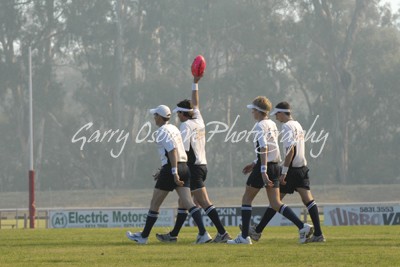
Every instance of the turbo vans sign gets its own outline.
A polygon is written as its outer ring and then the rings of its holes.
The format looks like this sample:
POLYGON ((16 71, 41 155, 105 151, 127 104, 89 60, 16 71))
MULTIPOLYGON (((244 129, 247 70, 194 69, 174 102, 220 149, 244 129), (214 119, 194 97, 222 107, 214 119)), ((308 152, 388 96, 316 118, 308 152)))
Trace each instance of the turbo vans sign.
POLYGON ((376 205, 370 204, 372 205, 350 205, 346 206, 342 205, 332 206, 324 206, 324 211, 325 225, 334 226, 363 225, 400 225, 400 205, 393 205, 389 204, 385 205, 380 204, 376 205))

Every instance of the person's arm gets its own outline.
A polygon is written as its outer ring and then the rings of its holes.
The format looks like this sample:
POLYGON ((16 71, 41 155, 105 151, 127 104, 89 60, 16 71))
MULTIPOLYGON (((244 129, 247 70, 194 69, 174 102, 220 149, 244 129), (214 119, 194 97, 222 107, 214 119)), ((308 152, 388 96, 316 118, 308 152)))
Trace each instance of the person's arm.
POLYGON ((294 146, 290 146, 292 147, 289 147, 285 157, 284 162, 282 168, 282 172, 280 178, 280 183, 284 185, 286 184, 286 177, 290 163, 291 163, 294 156, 294 146))
POLYGON ((287 167, 288 168, 294 156, 294 146, 290 146, 292 147, 288 148, 286 155, 284 160, 283 167, 287 167))
POLYGON ((192 101, 193 108, 199 108, 199 100, 198 87, 198 83, 201 78, 200 76, 194 76, 194 78, 192 86, 192 97, 191 101, 192 101))
POLYGON ((272 187, 273 185, 272 181, 269 178, 267 174, 268 151, 268 146, 266 134, 264 130, 259 126, 261 125, 257 125, 256 129, 257 131, 257 135, 256 133, 257 140, 259 147, 260 158, 261 164, 260 171, 266 187, 272 187))
POLYGON ((175 183, 179 186, 183 186, 184 182, 180 180, 178 172, 178 157, 176 148, 176 144, 175 144, 173 139, 168 135, 168 132, 164 132, 164 135, 160 142, 168 154, 168 158, 170 162, 171 166, 171 172, 174 177, 174 178, 175 183))
POLYGON ((178 168, 177 153, 175 148, 168 152, 168 156, 171 164, 171 171, 174 177, 175 183, 179 186, 183 186, 184 182, 180 180, 180 178, 178 172, 178 168))
POLYGON ((253 162, 245 166, 242 171, 243 174, 247 174, 251 172, 256 164, 256 161, 253 161, 253 162))
POLYGON ((266 186, 268 187, 272 187, 273 185, 272 181, 269 178, 267 174, 267 146, 263 147, 260 147, 261 168, 261 174, 266 186))

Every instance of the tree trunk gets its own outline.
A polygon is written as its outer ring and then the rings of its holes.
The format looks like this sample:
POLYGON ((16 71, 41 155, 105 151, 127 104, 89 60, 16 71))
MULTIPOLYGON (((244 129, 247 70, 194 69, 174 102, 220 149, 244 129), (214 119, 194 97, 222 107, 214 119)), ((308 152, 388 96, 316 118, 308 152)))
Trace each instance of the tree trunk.
MULTIPOLYGON (((232 156, 233 152, 233 148, 232 147, 233 145, 230 141, 229 146, 229 162, 228 169, 229 167, 228 174, 229 174, 228 181, 228 186, 233 187, 233 160, 232 156)), ((227 122, 230 127, 231 125, 231 100, 232 96, 230 95, 229 94, 227 101, 228 101, 227 106, 227 122)))

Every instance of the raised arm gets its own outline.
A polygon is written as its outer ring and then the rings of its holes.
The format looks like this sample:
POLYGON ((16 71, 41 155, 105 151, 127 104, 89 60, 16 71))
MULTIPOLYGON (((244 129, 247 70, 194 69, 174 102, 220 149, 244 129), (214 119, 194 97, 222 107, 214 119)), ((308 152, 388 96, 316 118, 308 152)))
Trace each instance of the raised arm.
POLYGON ((192 98, 191 100, 193 107, 198 109, 199 107, 199 100, 198 87, 198 83, 201 78, 201 76, 194 76, 192 88, 192 98))

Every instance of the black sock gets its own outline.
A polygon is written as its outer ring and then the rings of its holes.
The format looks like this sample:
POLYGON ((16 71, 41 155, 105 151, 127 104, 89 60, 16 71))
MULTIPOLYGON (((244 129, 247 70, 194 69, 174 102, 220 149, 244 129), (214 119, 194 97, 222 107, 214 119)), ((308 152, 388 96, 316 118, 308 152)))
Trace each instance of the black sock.
POLYGON ((297 229, 301 229, 304 227, 304 223, 297 217, 291 208, 284 204, 280 207, 279 212, 280 213, 292 222, 299 228, 297 229))
POLYGON ((143 238, 147 238, 149 235, 151 231, 151 230, 158 218, 158 215, 159 213, 155 211, 149 210, 148 214, 147 215, 145 226, 141 234, 143 238))
POLYGON ((242 223, 242 236, 243 238, 247 238, 248 234, 252 211, 252 206, 250 205, 242 205, 241 209, 242 223))
POLYGON ((205 235, 203 234, 207 231, 206 230, 203 223, 202 218, 200 211, 200 209, 195 206, 190 209, 189 208, 189 213, 190 213, 193 219, 198 227, 199 231, 199 235, 205 235))
POLYGON ((208 207, 205 210, 206 213, 213 223, 214 225, 217 229, 218 233, 222 235, 223 234, 226 232, 225 229, 220 220, 217 212, 214 206, 212 205, 208 207))
POLYGON ((170 233, 170 235, 175 237, 178 236, 179 233, 181 228, 183 225, 186 219, 188 214, 186 209, 182 208, 178 208, 177 215, 177 216, 173 230, 170 233))
POLYGON ((276 213, 276 211, 269 206, 265 212, 260 222, 255 229, 257 233, 261 233, 270 221, 274 216, 276 213))
POLYGON ((309 214, 313 223, 314 227, 314 234, 315 236, 319 236, 322 235, 321 227, 320 222, 319 216, 318 207, 315 201, 313 200, 306 204, 306 205, 309 214))

